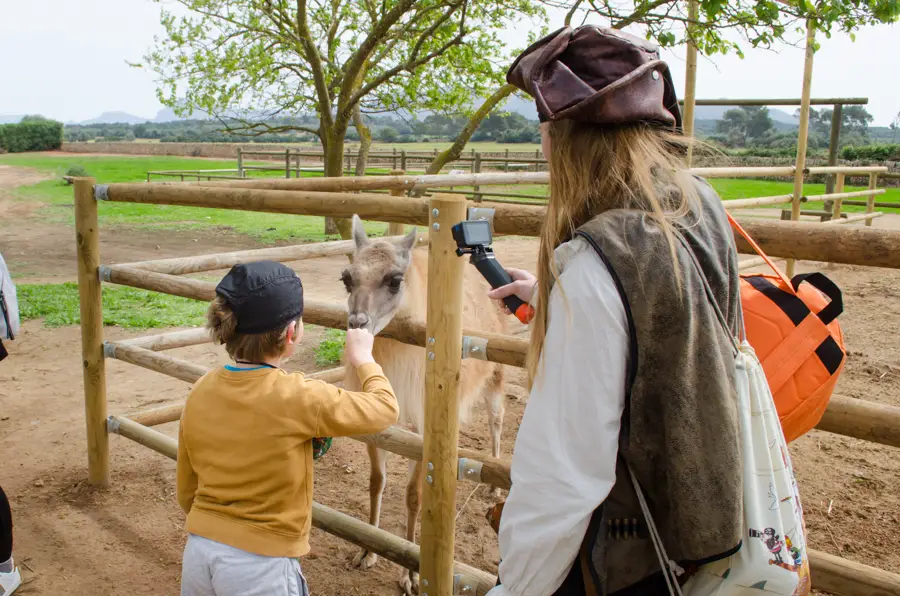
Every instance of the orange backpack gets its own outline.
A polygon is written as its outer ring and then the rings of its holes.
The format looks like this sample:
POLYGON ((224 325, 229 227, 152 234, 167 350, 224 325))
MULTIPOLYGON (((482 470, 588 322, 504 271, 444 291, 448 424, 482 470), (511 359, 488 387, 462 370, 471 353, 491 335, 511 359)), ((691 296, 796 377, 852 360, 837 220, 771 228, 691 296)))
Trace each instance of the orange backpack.
POLYGON ((843 308, 841 290, 821 272, 796 275, 790 280, 778 269, 740 225, 729 215, 731 225, 771 267, 776 275, 741 275, 740 288, 746 337, 761 362, 771 390, 786 440, 790 442, 812 429, 821 419, 846 360, 843 335, 837 319, 843 308))

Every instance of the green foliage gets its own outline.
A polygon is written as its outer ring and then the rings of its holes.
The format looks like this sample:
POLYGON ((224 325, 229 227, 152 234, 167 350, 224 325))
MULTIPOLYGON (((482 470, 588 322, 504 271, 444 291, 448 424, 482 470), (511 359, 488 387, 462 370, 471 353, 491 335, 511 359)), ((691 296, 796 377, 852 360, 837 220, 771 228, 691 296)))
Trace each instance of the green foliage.
POLYGON ((73 164, 66 169, 66 176, 75 177, 87 177, 91 175, 86 170, 82 165, 73 164))
POLYGON ((866 146, 845 146, 840 153, 841 159, 854 160, 893 161, 900 161, 900 144, 875 144, 866 146))
POLYGON ((316 348, 315 356, 317 365, 321 366, 325 366, 339 363, 342 359, 346 335, 345 331, 334 329, 327 329, 324 337, 316 348))
POLYGON ((383 142, 390 143, 394 142, 398 139, 399 135, 398 131, 394 128, 390 126, 384 126, 377 130, 376 135, 377 139, 383 142))
POLYGON ((26 116, 19 124, 0 125, 0 150, 5 152, 16 153, 34 151, 44 151, 57 149, 62 145, 63 129, 62 123, 45 119, 39 116, 26 116))
POLYGON ((774 125, 767 107, 753 106, 743 106, 728 110, 723 114, 723 119, 717 122, 717 132, 725 135, 717 139, 728 147, 742 147, 749 143, 753 144, 771 136, 774 125))
POLYGON ((144 64, 159 76, 158 98, 182 116, 197 111, 239 120, 238 128, 256 133, 297 130, 318 134, 331 152, 339 150, 357 104, 365 111, 456 111, 487 95, 494 84, 501 79, 513 52, 506 47, 500 34, 514 24, 543 17, 545 11, 536 0, 495 0, 477 3, 457 0, 390 0, 379 3, 361 3, 351 0, 320 2, 272 2, 265 0, 178 0, 185 10, 162 10, 162 25, 167 33, 145 57, 144 64), (265 122, 277 114, 318 114, 316 124, 273 126, 265 122))
MULTIPOLYGON (((896 22, 900 14, 900 3, 896 0, 859 0, 852 2, 841 0, 719 0, 698 0, 698 12, 695 19, 688 12, 688 3, 677 0, 649 0, 640 2, 593 2, 579 3, 581 8, 573 17, 572 22, 580 22, 585 13, 601 16, 602 20, 620 28, 633 24, 642 24, 645 28, 647 37, 666 47, 683 44, 692 39, 704 55, 735 53, 742 57, 742 46, 748 44, 752 47, 770 47, 808 20, 827 38, 836 30, 852 33, 862 27, 873 24, 896 22)), ((558 4, 550 0, 544 0, 549 4, 558 4)))
MULTIPOLYGON (((103 202, 100 206, 100 225, 150 226, 154 229, 207 230, 222 228, 245 234, 264 242, 289 241, 293 243, 336 239, 323 233, 320 217, 296 216, 219 209, 103 202)), ((32 186, 17 188, 14 195, 20 200, 33 201, 50 205, 40 213, 48 219, 65 222, 73 222, 72 210, 57 207, 72 205, 72 187, 58 180, 58 176, 74 163, 82 164, 99 180, 107 183, 144 181, 148 170, 213 169, 235 167, 235 161, 198 159, 158 156, 97 157, 80 155, 72 157, 60 155, 49 156, 21 154, 0 156, 0 163, 41 169, 55 175, 57 179, 44 181, 32 186)), ((366 229, 371 234, 382 235, 388 225, 377 222, 366 222, 366 229)))
MULTIPOLYGON (((103 292, 103 302, 104 324, 134 329, 169 327, 198 326, 203 324, 207 304, 189 299, 124 287, 104 287, 103 292)), ((17 286, 20 313, 23 320, 43 319, 46 327, 55 327, 80 324, 80 316, 78 286, 74 283, 38 285, 24 284, 17 286)))

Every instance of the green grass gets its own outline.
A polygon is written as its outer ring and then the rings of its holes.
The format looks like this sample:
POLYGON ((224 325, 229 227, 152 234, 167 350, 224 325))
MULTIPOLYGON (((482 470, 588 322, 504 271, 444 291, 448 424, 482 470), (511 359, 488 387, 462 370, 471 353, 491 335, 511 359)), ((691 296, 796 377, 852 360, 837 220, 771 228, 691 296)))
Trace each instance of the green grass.
POLYGON ((346 335, 344 331, 336 329, 327 329, 324 337, 319 344, 315 352, 316 362, 318 366, 325 366, 339 363, 342 359, 346 335))
MULTIPOLYGON (((54 174, 54 178, 31 186, 21 187, 14 193, 19 200, 40 202, 49 205, 41 210, 41 215, 51 221, 73 224, 73 188, 60 179, 71 165, 82 165, 92 177, 103 183, 145 181, 147 170, 214 169, 235 167, 235 161, 155 156, 124 156, 110 157, 88 156, 57 156, 17 154, 0 156, 0 164, 34 168, 54 174)), ((155 229, 187 229, 225 227, 250 236, 263 242, 290 241, 294 242, 317 241, 337 238, 324 234, 322 217, 245 212, 230 210, 158 205, 147 205, 120 203, 100 203, 100 225, 151 227, 155 229)), ((382 234, 388 225, 371 221, 366 227, 370 234, 382 234)))
MULTIPOLYGON (((169 327, 199 326, 204 323, 207 303, 133 288, 108 286, 102 291, 104 323, 131 329, 143 329, 169 327)), ((25 284, 17 286, 20 314, 23 320, 44 319, 44 326, 51 327, 80 324, 79 296, 77 284, 73 283, 35 285, 25 284)))

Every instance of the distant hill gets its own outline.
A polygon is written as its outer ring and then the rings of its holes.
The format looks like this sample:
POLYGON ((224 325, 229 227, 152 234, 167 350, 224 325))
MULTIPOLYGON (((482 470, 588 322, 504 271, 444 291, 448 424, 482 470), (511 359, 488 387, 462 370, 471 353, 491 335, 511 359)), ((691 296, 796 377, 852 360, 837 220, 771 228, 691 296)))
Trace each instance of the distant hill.
MULTIPOLYGON (((505 110, 518 113, 530 119, 537 119, 537 113, 534 102, 517 96, 511 96, 504 105, 505 110)), ((721 120, 725 112, 732 108, 732 106, 698 106, 695 111, 695 119, 712 121, 721 120)), ((769 113, 779 130, 783 129, 787 130, 798 125, 798 119, 791 114, 781 109, 770 108, 769 113), (776 124, 789 125, 785 128, 776 124)))
POLYGON ((22 119, 24 115, 4 115, 0 114, 0 124, 13 124, 18 123, 22 119))
MULTIPOLYGON (((695 110, 695 120, 721 120, 727 111, 734 108, 734 106, 697 106, 695 110)), ((798 119, 791 114, 781 109, 773 108, 769 108, 769 114, 774 122, 789 125, 796 127, 799 123, 798 119)))
POLYGON ((83 125, 98 124, 115 124, 119 123, 132 124, 140 124, 148 121, 149 119, 133 115, 123 111, 113 111, 109 112, 104 112, 97 117, 78 123, 83 125))

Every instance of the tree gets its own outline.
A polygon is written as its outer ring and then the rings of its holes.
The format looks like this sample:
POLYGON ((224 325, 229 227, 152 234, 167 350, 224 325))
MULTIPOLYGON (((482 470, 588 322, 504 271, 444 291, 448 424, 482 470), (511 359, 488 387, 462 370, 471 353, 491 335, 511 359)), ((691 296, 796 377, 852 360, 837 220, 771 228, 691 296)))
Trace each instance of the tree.
POLYGON ((741 108, 748 114, 747 127, 747 134, 750 138, 757 139, 762 139, 768 131, 772 129, 774 125, 769 113, 768 107, 762 106, 745 106, 741 108))
POLYGON ((899 111, 888 127, 892 130, 892 142, 893 144, 896 140, 897 131, 900 130, 900 113, 899 111))
MULTIPOLYGON (((743 56, 742 48, 747 45, 766 48, 783 41, 793 27, 807 20, 827 37, 836 29, 852 34, 864 25, 896 22, 900 13, 900 3, 896 0, 860 0, 850 3, 840 0, 696 0, 697 18, 690 18, 690 1, 675 0, 565 0, 539 0, 547 6, 567 10, 566 24, 590 21, 620 29, 632 26, 641 28, 648 39, 654 40, 663 47, 672 47, 693 41, 700 52, 708 56, 733 53, 743 56)), ((457 158, 481 121, 501 102, 516 90, 513 86, 501 84, 472 115, 470 121, 449 150, 441 154, 428 168, 428 173, 436 173, 448 162, 457 158)))
POLYGON ((728 110, 723 114, 723 118, 716 123, 717 133, 723 133, 728 140, 729 145, 734 146, 744 146, 747 138, 750 118, 748 112, 742 108, 738 108, 728 110))
MULTIPOLYGON (((369 137, 361 114, 391 111, 442 111, 487 94, 491 84, 499 78, 507 58, 499 32, 521 19, 543 15, 543 8, 532 0, 310 0, 177 0, 188 12, 163 10, 161 20, 167 34, 143 60, 159 77, 158 99, 181 116, 199 110, 215 116, 226 129, 252 135, 299 130, 318 135, 324 148, 326 176, 341 176, 345 134, 352 121, 363 140, 369 137), (278 116, 292 116, 313 112, 319 117, 318 125, 303 126, 291 123, 274 126, 266 122, 278 116)), ((338 226, 344 238, 350 235, 349 219, 338 226)))
POLYGON ((379 140, 386 143, 392 143, 396 141, 399 135, 396 129, 390 126, 384 126, 377 131, 377 135, 379 140))

